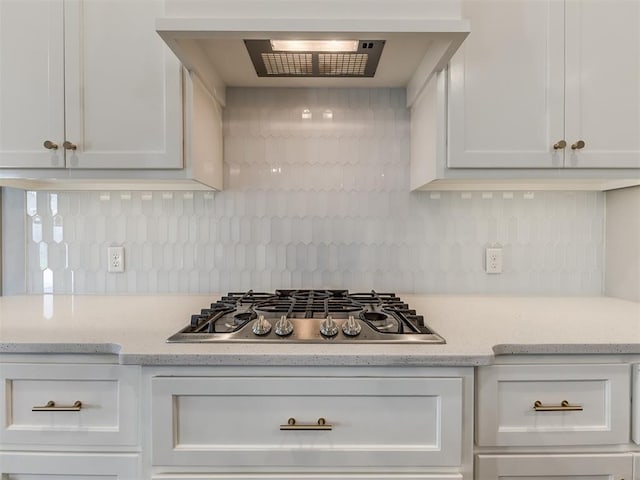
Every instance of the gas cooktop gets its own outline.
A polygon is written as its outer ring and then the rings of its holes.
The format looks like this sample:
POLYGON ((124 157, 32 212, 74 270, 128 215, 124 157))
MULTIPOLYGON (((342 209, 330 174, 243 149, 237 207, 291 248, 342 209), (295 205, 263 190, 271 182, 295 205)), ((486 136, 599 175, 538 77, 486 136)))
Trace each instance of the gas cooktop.
POLYGON ((231 292, 197 314, 192 315, 188 325, 169 338, 167 342, 205 343, 210 342, 255 342, 328 343, 332 342, 347 343, 424 343, 443 344, 445 340, 425 325, 423 316, 418 314, 393 293, 381 293, 373 291, 366 293, 351 293, 347 290, 277 290, 272 293, 250 291, 244 292, 231 292))

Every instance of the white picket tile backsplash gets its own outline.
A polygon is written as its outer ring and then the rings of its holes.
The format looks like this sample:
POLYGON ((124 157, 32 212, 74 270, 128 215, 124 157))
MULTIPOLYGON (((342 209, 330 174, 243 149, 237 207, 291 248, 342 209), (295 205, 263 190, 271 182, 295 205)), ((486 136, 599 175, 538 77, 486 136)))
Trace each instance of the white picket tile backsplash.
POLYGON ((276 288, 326 288, 373 289, 423 293, 598 294, 602 293, 604 194, 596 192, 409 192, 409 119, 401 89, 237 89, 229 89, 225 120, 225 192, 27 192, 25 219, 27 226, 27 288, 29 292, 102 293, 219 292, 248 289, 269 290, 276 288), (486 275, 483 266, 484 247, 495 242, 504 247, 504 274, 486 275), (107 246, 124 244, 126 271, 121 274, 107 274, 107 246))

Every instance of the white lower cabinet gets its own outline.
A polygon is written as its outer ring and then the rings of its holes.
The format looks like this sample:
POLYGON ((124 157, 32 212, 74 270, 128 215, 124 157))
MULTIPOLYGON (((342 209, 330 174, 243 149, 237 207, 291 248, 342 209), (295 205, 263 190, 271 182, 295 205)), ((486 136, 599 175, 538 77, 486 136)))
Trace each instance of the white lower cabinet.
POLYGON ((572 480, 626 480, 632 478, 633 466, 633 456, 629 454, 604 454, 600 455, 586 454, 565 455, 478 455, 476 465, 476 479, 481 480, 572 480))
MULTIPOLYGON (((565 364, 542 363, 521 365, 510 364, 479 367, 476 376, 476 443, 478 447, 475 464, 475 480, 572 480, 629 480, 634 474, 634 458, 629 445, 631 420, 630 413, 630 368, 628 364, 565 364)), ((638 475, 636 462, 636 480, 638 475)))
POLYGON ((140 394, 140 367, 109 364, 92 364, 46 363, 44 356, 41 363, 2 363, 0 370, 0 472, 2 480, 50 479, 133 480, 140 478, 139 402, 140 394))
POLYGON ((463 435, 463 418, 471 414, 472 369, 424 369, 416 373, 410 368, 392 372, 368 371, 349 375, 346 368, 323 374, 300 375, 274 370, 265 375, 245 375, 227 376, 208 371, 196 376, 159 374, 150 378, 151 398, 151 456, 154 478, 260 479, 264 478, 313 479, 462 479, 463 461, 471 459, 471 434, 463 435), (180 477, 186 468, 191 476, 180 477))
POLYGON ((82 454, 55 452, 57 453, 25 452, 0 452, 0 470, 2 480, 67 480, 71 478, 75 480, 139 480, 139 456, 135 454, 82 454))
POLYGON ((463 480, 462 474, 400 474, 396 475, 390 474, 286 474, 277 473, 279 474, 236 474, 232 475, 226 474, 170 474, 154 475, 151 480, 463 480))
POLYGON ((630 413, 629 366, 625 364, 602 365, 598 364, 568 365, 497 365, 478 368, 477 389, 476 441, 482 446, 605 445, 629 443, 630 413))

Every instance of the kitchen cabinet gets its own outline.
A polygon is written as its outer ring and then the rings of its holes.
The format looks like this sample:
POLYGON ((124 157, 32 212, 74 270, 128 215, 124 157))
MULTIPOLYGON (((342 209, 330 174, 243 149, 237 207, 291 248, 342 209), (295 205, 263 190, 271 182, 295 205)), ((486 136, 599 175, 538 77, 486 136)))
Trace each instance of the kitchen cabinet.
MULTIPOLYGON (((222 137, 221 106, 209 99, 194 106, 192 96, 201 90, 188 73, 183 82, 181 65, 155 32, 155 19, 164 13, 163 2, 75 0, 0 0, 0 184, 28 188, 79 189, 85 188, 124 189, 143 188, 205 189, 221 188, 222 137), (193 116, 220 117, 219 127, 206 136, 183 127, 191 128, 193 116), (193 144, 194 137, 200 140, 204 144, 193 144)), ((196 128, 211 128, 210 122, 196 128)))
POLYGON ((15 363, 3 362, 0 376, 0 472, 12 479, 33 478, 29 475, 47 474, 52 478, 61 478, 71 474, 93 479, 139 479, 139 425, 140 367, 98 364, 15 363))
POLYGON ((471 0, 463 3, 463 15, 471 21, 472 32, 450 62, 448 74, 431 84, 412 108, 412 144, 412 189, 460 188, 483 189, 606 189, 640 184, 640 13, 640 3, 626 0, 600 1, 596 0, 526 1, 471 0))
POLYGON ((615 446, 629 445, 630 414, 629 364, 567 364, 551 363, 545 358, 538 364, 507 364, 478 367, 476 374, 476 427, 475 432, 477 448, 475 475, 476 480, 510 479, 523 478, 529 479, 582 478, 622 479, 631 477, 633 469, 633 454, 620 452, 615 446))
POLYGON ((640 3, 626 0, 601 1, 597 0, 520 2, 482 1, 465 2, 465 14, 472 20, 473 32, 451 63, 449 83, 449 168, 640 168, 640 3))
POLYGON ((463 462, 470 460, 471 433, 463 428, 463 422, 471 413, 472 369, 455 368, 361 369, 347 368, 281 369, 269 368, 210 369, 206 368, 160 369, 150 373, 151 415, 149 427, 154 475, 164 479, 190 468, 190 472, 212 478, 241 469, 246 474, 256 473, 254 478, 271 478, 267 472, 291 472, 289 478, 368 478, 367 472, 378 472, 381 478, 408 478, 402 473, 420 471, 413 479, 463 479, 463 462))
POLYGON ((614 365, 499 365, 479 368, 477 374, 477 407, 483 414, 477 417, 476 440, 480 446, 522 446, 626 444, 629 440, 630 419, 629 414, 629 366, 624 364, 614 365))
POLYGON ((0 452, 0 472, 3 480, 60 480, 72 478, 76 480, 139 480, 139 460, 137 454, 81 454, 59 453, 40 453, 36 454, 21 452, 0 452))
POLYGON ((0 69, 1 73, 0 104, 0 167, 27 168, 177 168, 182 168, 180 64, 154 33, 154 21, 163 11, 162 2, 145 2, 78 0, 54 0, 48 1, 1 0, 0 5, 0 69))
POLYGON ((584 455, 478 455, 476 479, 481 480, 515 480, 521 478, 527 480, 554 480, 558 479, 567 480, 581 480, 587 477, 591 480, 622 480, 632 478, 633 466, 633 459, 631 454, 584 455))

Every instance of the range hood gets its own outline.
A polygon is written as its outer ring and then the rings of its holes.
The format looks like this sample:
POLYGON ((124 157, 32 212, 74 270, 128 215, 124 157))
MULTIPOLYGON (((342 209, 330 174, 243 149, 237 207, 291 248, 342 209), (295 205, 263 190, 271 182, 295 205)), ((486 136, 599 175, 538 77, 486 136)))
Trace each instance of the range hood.
POLYGON ((198 76, 212 95, 224 106, 226 87, 406 87, 408 107, 412 104, 435 73, 443 69, 470 31, 470 23, 460 17, 460 3, 456 0, 397 0, 392 2, 349 0, 340 2, 307 0, 303 3, 272 0, 259 2, 214 0, 207 2, 194 2, 198 7, 186 11, 180 9, 184 3, 175 1, 176 8, 167 7, 167 17, 156 19, 156 30, 186 68, 198 76), (352 53, 307 50, 296 54, 275 50, 273 40, 350 41, 355 43, 359 50, 352 53), (321 62, 333 62, 322 71, 321 62), (226 17, 216 16, 223 11, 226 17), (353 66, 357 61, 366 64, 353 66), (265 66, 265 62, 272 62, 272 66, 265 66), (325 17, 316 16, 320 11, 325 17), (271 67, 271 74, 264 71, 271 67))

